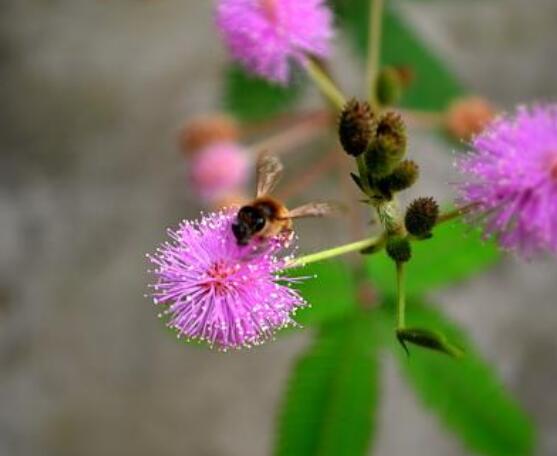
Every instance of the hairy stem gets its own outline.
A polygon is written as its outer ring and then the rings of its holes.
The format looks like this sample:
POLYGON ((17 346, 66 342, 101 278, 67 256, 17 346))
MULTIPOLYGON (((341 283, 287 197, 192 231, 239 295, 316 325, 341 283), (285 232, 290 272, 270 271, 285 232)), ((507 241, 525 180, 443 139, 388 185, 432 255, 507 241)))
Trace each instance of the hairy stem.
POLYGON ((309 59, 306 65, 306 69, 308 74, 325 97, 340 111, 344 108, 346 101, 345 97, 328 75, 323 70, 315 60, 309 59))
POLYGON ((373 247, 377 247, 378 252, 384 244, 385 240, 383 236, 378 236, 351 243, 336 247, 326 250, 304 256, 294 259, 287 264, 285 268, 291 268, 303 266, 312 263, 332 258, 352 252, 356 252, 373 247))
POLYGON ((437 220, 436 224, 438 225, 465 215, 472 211, 477 205, 476 203, 472 203, 467 205, 450 211, 440 215, 437 220))

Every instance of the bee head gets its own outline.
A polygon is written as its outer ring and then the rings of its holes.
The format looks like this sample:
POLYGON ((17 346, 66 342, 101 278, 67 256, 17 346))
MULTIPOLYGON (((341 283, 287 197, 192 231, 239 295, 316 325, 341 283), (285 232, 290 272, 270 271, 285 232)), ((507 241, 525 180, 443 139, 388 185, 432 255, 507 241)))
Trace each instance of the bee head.
POLYGON ((244 206, 238 212, 236 220, 232 225, 232 231, 239 245, 247 245, 252 236, 263 229, 266 223, 265 214, 258 208, 251 206, 244 206))

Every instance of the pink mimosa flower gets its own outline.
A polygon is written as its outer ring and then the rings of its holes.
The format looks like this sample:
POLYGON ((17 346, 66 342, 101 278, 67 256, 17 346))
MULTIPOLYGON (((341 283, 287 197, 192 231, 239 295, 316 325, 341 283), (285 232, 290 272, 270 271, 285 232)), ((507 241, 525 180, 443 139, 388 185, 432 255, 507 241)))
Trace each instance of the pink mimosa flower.
POLYGON ((166 316, 168 326, 187 339, 205 341, 211 346, 215 345, 221 349, 246 347, 259 344, 272 337, 277 329, 296 324, 292 317, 297 309, 306 305, 306 301, 290 285, 298 280, 280 274, 290 257, 280 253, 288 247, 288 239, 276 237, 263 244, 239 246, 233 234, 231 226, 236 216, 236 210, 230 209, 206 215, 198 222, 183 221, 176 231, 168 230, 172 241, 164 243, 149 259, 155 266, 153 273, 156 278, 153 295, 155 303, 165 309, 159 316, 166 316))
POLYGON ((285 85, 290 78, 290 66, 293 61, 303 65, 309 55, 326 58, 330 52, 330 40, 333 35, 332 23, 333 17, 324 0, 219 0, 216 12, 216 22, 233 57, 242 63, 247 69, 260 76, 285 85))
POLYGON ((514 116, 500 118, 494 122, 472 141, 473 151, 457 163, 458 168, 468 176, 468 180, 459 185, 461 204, 476 204, 473 212, 485 215, 485 234, 495 234, 503 248, 516 250, 526 257, 544 251, 557 252, 557 104, 530 108, 520 107, 514 116))

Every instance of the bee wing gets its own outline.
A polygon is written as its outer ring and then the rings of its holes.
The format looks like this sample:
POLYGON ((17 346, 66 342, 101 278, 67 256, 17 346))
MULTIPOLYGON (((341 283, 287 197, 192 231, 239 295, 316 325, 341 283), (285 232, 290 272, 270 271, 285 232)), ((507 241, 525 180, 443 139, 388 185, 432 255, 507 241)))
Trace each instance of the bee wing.
POLYGON ((294 218, 313 217, 319 217, 338 214, 345 211, 345 207, 339 203, 335 202, 311 202, 304 205, 298 207, 289 211, 289 218, 294 219, 294 218))
POLYGON ((275 156, 266 152, 261 152, 257 158, 256 171, 256 196, 259 197, 270 193, 279 181, 283 171, 283 166, 279 159, 275 156))

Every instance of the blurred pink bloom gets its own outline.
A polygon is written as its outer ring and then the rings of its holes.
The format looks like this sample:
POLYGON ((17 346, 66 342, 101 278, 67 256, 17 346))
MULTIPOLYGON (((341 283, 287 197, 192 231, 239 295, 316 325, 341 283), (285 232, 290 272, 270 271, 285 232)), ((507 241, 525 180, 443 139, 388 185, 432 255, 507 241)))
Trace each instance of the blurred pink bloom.
POLYGON ((216 22, 233 57, 238 60, 249 70, 260 76, 285 85, 290 78, 290 63, 304 64, 309 54, 323 58, 329 56, 329 42, 333 35, 332 23, 333 15, 323 0, 219 0, 216 12, 216 22))
POLYGON ((189 163, 189 172, 191 183, 197 194, 208 202, 213 201, 218 198, 222 198, 243 188, 248 181, 250 168, 250 159, 248 151, 236 144, 226 142, 212 144, 202 149, 192 157, 189 163))
POLYGON ((298 279, 281 276, 281 272, 289 258, 281 254, 288 245, 288 239, 278 237, 263 243, 239 246, 232 232, 231 226, 236 217, 237 210, 226 210, 206 215, 198 222, 183 221, 176 231, 168 230, 172 242, 164 242, 154 255, 147 256, 155 266, 153 273, 156 278, 153 295, 155 303, 166 308, 159 316, 166 316, 168 326, 177 331, 178 335, 189 339, 205 341, 222 349, 243 347, 257 345, 272 337, 273 333, 280 328, 296 324, 291 316, 298 308, 307 305, 302 297, 288 286, 298 279))
POLYGON ((530 108, 520 108, 513 117, 500 118, 487 127, 485 131, 472 141, 473 151, 458 162, 459 169, 468 175, 469 180, 459 186, 461 203, 476 203, 475 212, 485 215, 487 234, 496 234, 503 248, 514 249, 528 257, 536 253, 547 250, 557 253, 557 104, 530 108))

